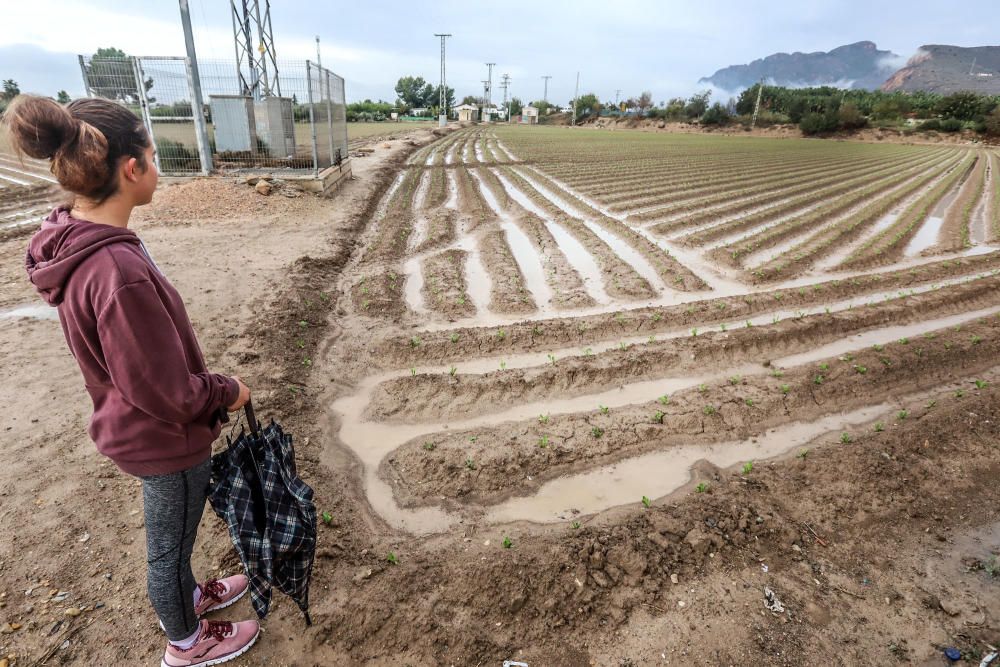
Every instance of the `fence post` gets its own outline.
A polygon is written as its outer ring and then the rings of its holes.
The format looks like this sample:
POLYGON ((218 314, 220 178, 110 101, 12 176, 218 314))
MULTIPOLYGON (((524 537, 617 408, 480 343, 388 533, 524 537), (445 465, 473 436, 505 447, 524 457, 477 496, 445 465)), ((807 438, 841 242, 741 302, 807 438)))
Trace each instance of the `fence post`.
POLYGON ((326 83, 326 93, 327 118, 329 141, 329 151, 331 166, 334 162, 334 158, 335 154, 334 149, 333 125, 331 95, 330 78, 331 74, 329 70, 321 70, 321 74, 326 83))
MULTIPOLYGON (((133 68, 133 74, 135 78, 138 97, 143 116, 143 121, 154 147, 156 146, 156 142, 144 84, 144 74, 139 57, 131 57, 133 68)), ((154 151, 154 164, 159 173, 161 170, 161 165, 159 151, 154 151)))
POLYGON ((189 14, 188 0, 179 0, 180 9, 187 53, 185 60, 188 84, 191 95, 192 110, 202 174, 207 175, 212 169, 212 156, 208 140, 207 128, 205 123, 201 84, 189 14))
POLYGON ((78 57, 80 67, 84 85, 85 96, 90 97, 92 96, 90 84, 85 61, 85 57, 81 54, 78 57))
POLYGON ((307 84, 307 93, 309 104, 309 113, 312 143, 312 153, 314 169, 314 174, 318 177, 319 170, 317 137, 314 110, 314 102, 312 86, 311 71, 312 66, 311 61, 306 60, 307 84))

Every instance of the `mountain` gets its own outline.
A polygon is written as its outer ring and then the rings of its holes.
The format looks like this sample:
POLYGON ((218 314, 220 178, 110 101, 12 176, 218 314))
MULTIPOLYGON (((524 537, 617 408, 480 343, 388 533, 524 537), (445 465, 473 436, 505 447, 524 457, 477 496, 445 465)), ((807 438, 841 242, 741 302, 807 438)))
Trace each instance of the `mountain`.
POLYGON ((734 65, 718 70, 711 76, 700 79, 699 84, 709 84, 730 91, 745 89, 755 84, 763 77, 770 84, 791 87, 831 85, 848 88, 877 89, 895 70, 894 62, 900 58, 889 51, 880 51, 872 41, 862 41, 838 47, 828 52, 819 51, 811 53, 777 53, 744 65, 734 65))
POLYGON ((1000 94, 1000 46, 962 47, 946 45, 926 45, 921 47, 905 66, 892 75, 881 87, 885 91, 903 90, 908 92, 920 90, 947 94, 960 91, 971 91, 983 94, 1000 94))

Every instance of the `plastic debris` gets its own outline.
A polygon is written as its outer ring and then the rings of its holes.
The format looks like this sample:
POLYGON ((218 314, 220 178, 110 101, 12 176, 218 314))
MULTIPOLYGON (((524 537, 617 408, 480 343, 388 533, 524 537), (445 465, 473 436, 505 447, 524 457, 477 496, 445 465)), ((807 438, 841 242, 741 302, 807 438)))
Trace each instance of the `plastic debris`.
POLYGON ((506 660, 503 663, 502 667, 528 667, 528 663, 506 660))
POLYGON ((990 653, 983 657, 982 661, 980 662, 979 667, 989 667, 1000 658, 1000 652, 995 651, 990 653))
POLYGON ((765 607, 772 612, 777 613, 783 613, 785 610, 785 606, 777 597, 773 590, 768 587, 764 587, 765 603, 765 607))
POLYGON ((957 648, 953 647, 948 647, 944 649, 944 655, 951 661, 957 661, 961 659, 961 652, 957 648))

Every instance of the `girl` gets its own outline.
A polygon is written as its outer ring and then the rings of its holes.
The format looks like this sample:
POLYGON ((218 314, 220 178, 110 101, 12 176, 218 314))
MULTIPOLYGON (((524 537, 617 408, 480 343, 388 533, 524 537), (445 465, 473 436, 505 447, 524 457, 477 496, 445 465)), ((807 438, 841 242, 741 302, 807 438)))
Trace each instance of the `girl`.
POLYGON ((209 373, 181 298, 128 226, 132 208, 150 203, 158 180, 152 142, 141 121, 124 106, 105 99, 79 99, 64 107, 47 98, 21 95, 10 104, 3 119, 17 153, 51 161, 51 170, 63 188, 76 196, 71 206, 55 208, 30 241, 26 259, 27 274, 45 301, 56 307, 66 340, 79 365, 94 407, 88 431, 100 452, 114 461, 123 471, 141 478, 147 539, 147 591, 168 641, 161 667, 195 667, 219 664, 246 652, 258 638, 257 621, 227 622, 199 620, 203 614, 228 606, 245 594, 249 581, 242 575, 196 584, 189 561, 205 502, 210 472, 211 445, 220 433, 221 410, 238 411, 249 399, 250 391, 238 378, 209 373))

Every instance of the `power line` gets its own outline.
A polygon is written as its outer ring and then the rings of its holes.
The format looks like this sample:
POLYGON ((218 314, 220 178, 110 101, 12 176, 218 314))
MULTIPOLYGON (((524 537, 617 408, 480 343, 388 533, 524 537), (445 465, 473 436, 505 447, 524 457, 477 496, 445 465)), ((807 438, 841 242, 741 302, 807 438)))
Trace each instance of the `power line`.
POLYGON ((264 12, 262 16, 259 0, 230 0, 234 40, 237 62, 237 72, 244 95, 250 95, 256 100, 274 95, 281 96, 280 83, 270 15, 270 0, 264 0, 264 12), (254 48, 255 36, 258 45, 254 48))

